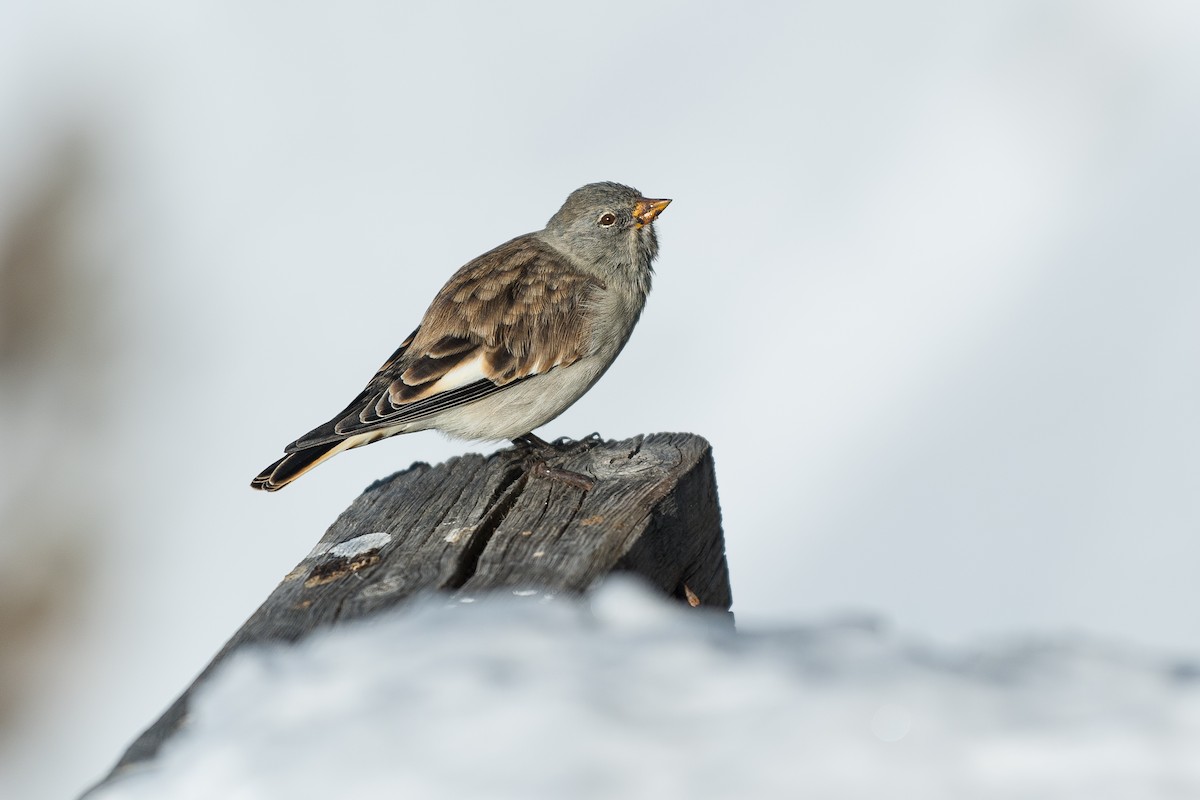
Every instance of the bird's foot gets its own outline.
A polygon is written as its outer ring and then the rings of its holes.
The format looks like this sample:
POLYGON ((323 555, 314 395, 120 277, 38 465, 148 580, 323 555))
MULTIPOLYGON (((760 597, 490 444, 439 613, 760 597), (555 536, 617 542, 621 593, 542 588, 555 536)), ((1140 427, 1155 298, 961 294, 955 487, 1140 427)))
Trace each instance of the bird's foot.
POLYGON ((574 455, 584 453, 605 442, 603 438, 597 431, 577 441, 566 436, 562 437, 549 444, 561 455, 574 455))
POLYGON ((581 440, 573 440, 568 437, 562 437, 551 443, 545 441, 530 432, 512 440, 518 457, 526 462, 526 468, 531 474, 552 479, 586 492, 594 487, 595 479, 584 474, 558 467, 551 466, 549 462, 573 455, 584 453, 604 441, 596 432, 581 440))
POLYGON ((531 433, 514 438, 511 441, 514 446, 514 451, 520 455, 528 455, 536 451, 546 452, 552 449, 552 445, 531 433))
POLYGON ((511 440, 518 452, 523 451, 527 453, 535 451, 548 458, 581 454, 604 442, 603 437, 598 433, 593 433, 579 440, 575 440, 569 437, 561 437, 551 442, 547 442, 531 432, 511 440))

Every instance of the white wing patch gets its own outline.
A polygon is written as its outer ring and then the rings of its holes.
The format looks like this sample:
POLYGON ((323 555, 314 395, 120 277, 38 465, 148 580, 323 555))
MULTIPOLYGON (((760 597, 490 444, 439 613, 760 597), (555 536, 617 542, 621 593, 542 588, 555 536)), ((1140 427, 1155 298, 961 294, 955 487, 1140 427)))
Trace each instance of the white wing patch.
POLYGON ((398 399, 394 388, 389 394, 390 400, 394 406, 399 407, 417 400, 432 397, 438 394, 460 388, 474 383, 482 379, 493 377, 485 372, 485 355, 481 351, 474 358, 461 362, 428 387, 417 396, 402 402, 398 399))

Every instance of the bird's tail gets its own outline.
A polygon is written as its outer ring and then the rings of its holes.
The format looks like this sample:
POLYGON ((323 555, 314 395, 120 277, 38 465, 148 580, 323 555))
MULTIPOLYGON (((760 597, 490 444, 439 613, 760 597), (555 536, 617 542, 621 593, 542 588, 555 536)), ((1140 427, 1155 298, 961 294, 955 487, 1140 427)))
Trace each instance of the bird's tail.
POLYGON ((312 446, 287 454, 263 470, 251 483, 251 488, 268 491, 277 491, 329 458, 354 445, 352 439, 345 439, 312 446))

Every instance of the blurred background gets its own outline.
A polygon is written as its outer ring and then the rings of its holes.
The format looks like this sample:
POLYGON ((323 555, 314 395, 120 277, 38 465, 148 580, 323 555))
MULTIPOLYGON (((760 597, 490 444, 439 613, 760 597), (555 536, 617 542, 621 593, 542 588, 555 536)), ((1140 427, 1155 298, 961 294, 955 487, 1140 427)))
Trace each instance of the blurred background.
POLYGON ((877 613, 912 635, 950 644, 1026 632, 1089 634, 1174 653, 1200 651, 1200 223, 1200 7, 1188 2, 935 2, 594 4, 150 2, 0 4, 0 744, 0 796, 69 797, 106 771, 130 740, 174 698, 366 484, 418 460, 436 462, 479 447, 420 433, 340 456, 277 496, 251 492, 247 481, 290 441, 343 406, 416 323, 435 290, 463 262, 516 234, 540 228, 569 192, 586 181, 617 180, 676 201, 661 219, 658 280, 628 349, 592 393, 539 433, 547 437, 688 430, 714 444, 738 623, 751 630, 856 610, 877 613))

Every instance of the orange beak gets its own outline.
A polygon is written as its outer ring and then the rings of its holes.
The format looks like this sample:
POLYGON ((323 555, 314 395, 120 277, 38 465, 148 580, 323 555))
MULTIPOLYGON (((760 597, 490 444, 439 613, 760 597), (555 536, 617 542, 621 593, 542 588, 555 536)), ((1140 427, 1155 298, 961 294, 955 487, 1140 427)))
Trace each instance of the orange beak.
POLYGON ((633 215, 636 221, 635 228, 639 229, 653 222, 673 200, 667 199, 655 199, 641 198, 634 204, 633 215))

